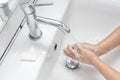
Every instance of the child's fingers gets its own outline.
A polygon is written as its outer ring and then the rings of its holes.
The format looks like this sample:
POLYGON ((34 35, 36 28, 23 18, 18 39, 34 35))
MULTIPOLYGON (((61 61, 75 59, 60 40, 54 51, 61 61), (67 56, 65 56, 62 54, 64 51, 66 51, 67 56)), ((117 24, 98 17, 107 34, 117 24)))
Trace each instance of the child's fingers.
POLYGON ((76 59, 74 55, 66 48, 63 50, 65 55, 70 57, 74 59, 76 59))

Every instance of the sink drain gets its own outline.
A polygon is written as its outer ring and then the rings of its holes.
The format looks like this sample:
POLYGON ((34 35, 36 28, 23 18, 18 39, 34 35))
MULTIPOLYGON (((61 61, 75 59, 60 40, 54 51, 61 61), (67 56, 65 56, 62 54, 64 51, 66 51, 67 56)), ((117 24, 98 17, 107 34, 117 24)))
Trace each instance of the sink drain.
POLYGON ((77 69, 79 66, 79 62, 70 58, 67 58, 66 63, 66 67, 70 69, 77 69))

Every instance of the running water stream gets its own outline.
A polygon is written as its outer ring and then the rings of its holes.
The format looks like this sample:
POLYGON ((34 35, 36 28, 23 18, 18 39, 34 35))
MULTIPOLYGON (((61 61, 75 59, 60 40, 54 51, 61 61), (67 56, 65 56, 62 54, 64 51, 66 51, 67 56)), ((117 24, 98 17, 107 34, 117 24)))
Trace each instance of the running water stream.
MULTIPOLYGON (((80 65, 79 64, 80 62, 69 57, 67 57, 66 64, 67 67, 71 69, 75 69, 79 67, 80 65)), ((70 44, 75 44, 76 43, 78 47, 81 47, 79 43, 79 39, 78 41, 71 33, 66 33, 66 37, 68 40, 67 41, 71 40, 72 42, 68 43, 70 44)), ((78 53, 76 49, 73 49, 74 54, 76 57, 80 57, 80 54, 78 53)), ((66 47, 68 45, 67 43, 66 47)))

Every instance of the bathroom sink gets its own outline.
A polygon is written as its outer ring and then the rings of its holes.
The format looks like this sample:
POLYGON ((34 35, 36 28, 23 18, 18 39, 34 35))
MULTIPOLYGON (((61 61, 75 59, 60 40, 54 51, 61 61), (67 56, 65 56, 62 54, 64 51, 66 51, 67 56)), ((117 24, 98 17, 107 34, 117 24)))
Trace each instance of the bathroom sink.
MULTIPOLYGON (((93 44, 97 43, 103 39, 108 35, 117 27, 120 25, 120 15, 119 17, 120 11, 119 9, 120 7, 118 3, 119 3, 119 1, 97 0, 91 0, 93 1, 85 0, 71 0, 71 2, 67 11, 67 13, 64 18, 64 22, 68 24, 71 29, 71 32, 74 37, 80 42, 86 42, 93 43, 93 44)), ((54 67, 52 67, 48 74, 46 74, 42 75, 42 80, 100 80, 104 80, 104 78, 93 66, 82 63, 81 63, 79 68, 75 69, 68 69, 66 66, 66 58, 67 58, 63 53, 62 49, 61 49, 59 57, 54 67), (47 76, 47 79, 46 78, 47 76)), ((100 57, 101 59, 113 68, 117 70, 118 71, 120 71, 120 56, 119 51, 120 53, 120 47, 118 47, 116 48, 104 55, 100 57)), ((66 45, 66 43, 69 43, 69 40, 66 40, 66 37, 64 40, 63 49, 66 45)), ((54 64, 55 63, 50 63, 50 65, 54 64)))
POLYGON ((55 63, 55 62, 58 58, 59 53, 58 53, 61 47, 62 41, 64 37, 64 34, 55 27, 54 26, 39 24, 39 29, 43 32, 41 38, 38 40, 30 40, 29 36, 28 38, 29 32, 29 30, 27 25, 25 23, 25 25, 21 30, 15 41, 13 45, 9 51, 9 53, 5 58, 3 62, 0 66, 0 79, 3 80, 10 80, 8 79, 15 80, 38 80, 39 74, 43 74, 48 69, 42 69, 45 67, 49 67, 49 69, 55 65, 48 65, 48 63, 55 63), (61 37, 63 38, 58 38, 61 37))
MULTIPOLYGON (((64 39, 65 35, 55 27, 39 24, 39 29, 43 32, 42 37, 38 40, 34 41, 29 39, 28 34, 29 36, 29 31, 26 24, 25 25, 21 30, 19 34, 9 52, 9 53, 4 60, 0 67, 0 79, 3 80, 10 80, 8 79, 15 80, 104 80, 104 77, 91 65, 89 65, 82 63, 80 65, 77 69, 68 69, 66 66, 66 58, 67 58, 63 53, 63 49, 69 41, 65 37, 64 39), (36 56, 37 54, 37 58, 34 59, 36 60, 26 60, 21 58, 21 54, 28 52, 28 53, 32 50, 33 52, 33 57, 35 53, 36 56)), ((71 27, 72 34, 77 38, 79 42, 85 42, 96 43, 103 39, 105 37, 115 28, 114 26, 118 25, 120 20, 119 15, 115 13, 118 12, 119 14, 119 9, 118 7, 116 11, 114 8, 116 8, 115 6, 107 5, 97 2, 97 5, 94 1, 96 0, 90 1, 84 0, 77 0, 80 1, 79 3, 75 0, 74 0, 73 4, 76 3, 79 5, 70 5, 70 9, 68 9, 68 14, 65 15, 65 18, 67 18, 65 22, 66 23, 71 27), (110 8, 107 13, 107 11, 106 11, 110 6, 115 12, 113 15, 111 10, 110 8), (110 17, 112 16, 116 16, 114 18, 110 17), (111 12, 109 16, 108 13, 109 12, 111 12), (91 12, 90 13, 90 14, 87 13, 91 12), (74 14, 71 13, 73 12, 74 14)), ((101 57, 100 58, 115 69, 120 71, 120 60, 119 55, 120 57, 119 50, 120 46, 111 51, 107 54, 101 57)), ((41 13, 43 15, 41 16, 45 16, 49 11, 45 14, 41 13)), ((40 13, 40 9, 38 13, 39 15, 40 13)), ((49 14, 50 16, 55 14, 49 14)), ((54 18, 58 17, 56 15, 54 18)), ((46 9, 41 9, 44 10, 46 9)))
MULTIPOLYGON (((40 39, 38 40, 32 40, 28 37, 29 35, 29 31, 28 27, 26 23, 25 24, 23 27, 18 24, 16 20, 16 22, 14 21, 12 21, 12 23, 8 24, 15 27, 20 26, 18 30, 17 28, 16 34, 17 33, 11 42, 12 43, 12 47, 10 43, 10 48, 8 47, 9 50, 6 50, 6 56, 4 57, 0 66, 0 80, 10 80, 8 79, 15 80, 43 80, 43 79, 42 75, 46 76, 50 74, 49 73, 54 67, 55 66, 59 56, 64 36, 63 32, 62 32, 56 28, 56 27, 45 24, 38 24, 39 28, 42 32, 42 35, 40 39), (17 24, 14 24, 15 23, 17 24)), ((49 1, 54 3, 54 5, 49 7, 48 6, 44 7, 40 7, 36 8, 37 15, 40 16, 46 17, 62 21, 62 19, 69 3, 69 0, 64 1, 60 0, 51 0, 53 1, 49 1), (60 10, 60 12, 58 11, 56 10, 60 10)), ((21 14, 21 10, 18 9, 18 10, 17 14, 23 16, 23 14, 21 14)), ((22 20, 20 19, 15 17, 15 20, 17 19, 22 20)), ((20 16, 18 16, 21 18, 24 18, 20 16)), ((45 76, 44 78, 46 78, 45 76)))

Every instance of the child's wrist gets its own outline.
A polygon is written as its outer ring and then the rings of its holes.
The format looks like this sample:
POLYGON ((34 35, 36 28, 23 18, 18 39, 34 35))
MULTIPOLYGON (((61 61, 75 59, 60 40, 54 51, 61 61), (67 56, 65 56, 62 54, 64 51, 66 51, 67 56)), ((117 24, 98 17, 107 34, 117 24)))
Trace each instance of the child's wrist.
POLYGON ((91 60, 91 64, 94 66, 96 63, 96 61, 100 58, 97 56, 93 56, 91 60))
POLYGON ((96 55, 99 56, 103 55, 104 53, 104 52, 98 43, 97 45, 96 43, 96 49, 97 47, 96 51, 96 55))

